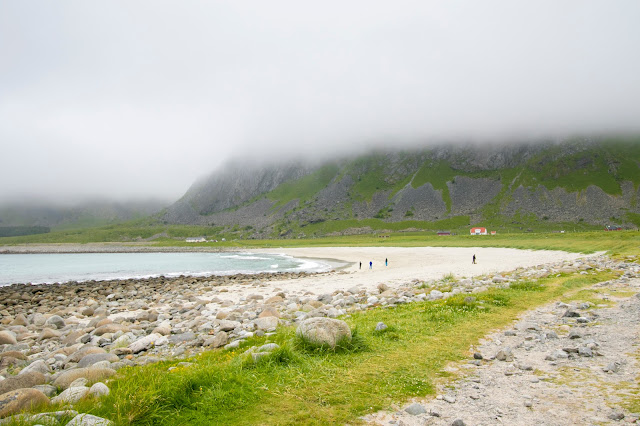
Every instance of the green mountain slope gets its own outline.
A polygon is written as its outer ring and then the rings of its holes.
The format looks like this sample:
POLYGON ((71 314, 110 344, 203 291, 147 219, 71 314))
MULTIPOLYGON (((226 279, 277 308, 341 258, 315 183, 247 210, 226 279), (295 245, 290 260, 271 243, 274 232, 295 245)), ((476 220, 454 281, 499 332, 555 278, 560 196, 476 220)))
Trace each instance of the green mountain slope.
POLYGON ((640 209, 637 202, 640 183, 640 137, 569 141, 554 143, 491 146, 439 147, 410 151, 378 152, 355 158, 346 158, 314 166, 299 164, 262 166, 258 169, 243 167, 216 174, 194 186, 182 199, 164 212, 162 219, 168 223, 210 225, 246 230, 243 237, 310 236, 331 233, 362 233, 380 230, 453 229, 462 232, 470 225, 483 225, 499 231, 520 230, 560 230, 568 227, 590 229, 612 224, 629 228, 639 226, 640 209), (231 199, 241 200, 230 204, 231 199))

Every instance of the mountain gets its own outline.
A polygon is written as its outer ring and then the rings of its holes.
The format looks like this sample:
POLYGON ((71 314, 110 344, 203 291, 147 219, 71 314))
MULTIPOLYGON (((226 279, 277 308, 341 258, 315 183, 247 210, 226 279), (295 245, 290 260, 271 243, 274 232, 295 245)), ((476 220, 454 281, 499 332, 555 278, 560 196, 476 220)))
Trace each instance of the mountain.
POLYGON ((161 213, 161 220, 166 223, 216 226, 244 237, 310 236, 334 233, 363 233, 375 230, 462 230, 471 225, 486 226, 498 231, 557 230, 568 228, 591 229, 611 225, 634 228, 640 225, 639 187, 640 183, 640 137, 520 144, 448 146, 372 153, 364 156, 345 158, 319 164, 296 162, 264 165, 236 162, 195 183, 180 200, 161 213))
POLYGON ((42 227, 56 229, 82 228, 112 224, 134 219, 142 218, 159 212, 166 206, 165 202, 150 200, 151 201, 123 202, 101 201, 93 201, 69 205, 60 204, 52 202, 16 202, 0 205, 0 228, 42 227))

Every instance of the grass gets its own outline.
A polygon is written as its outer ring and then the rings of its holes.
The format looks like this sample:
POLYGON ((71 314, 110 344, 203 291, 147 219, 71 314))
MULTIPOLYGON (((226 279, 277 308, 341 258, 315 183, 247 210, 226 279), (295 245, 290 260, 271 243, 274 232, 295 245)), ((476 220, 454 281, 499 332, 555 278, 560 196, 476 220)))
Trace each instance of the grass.
MULTIPOLYGON (((539 250, 560 250, 579 253, 591 253, 602 251, 614 257, 632 256, 637 259, 640 252, 640 231, 592 231, 590 232, 544 233, 501 233, 491 236, 472 236, 468 235, 438 236, 431 232, 388 232, 389 238, 379 238, 376 234, 306 238, 259 240, 260 239, 238 240, 229 238, 225 241, 196 244, 170 238, 163 238, 144 244, 157 247, 190 247, 241 248, 307 247, 358 246, 420 247, 424 246, 443 247, 498 247, 539 250)), ((152 226, 140 228, 136 227, 129 228, 120 226, 80 231, 53 232, 49 234, 0 238, 0 245, 8 245, 38 243, 75 243, 104 242, 133 242, 137 236, 145 238, 165 231, 171 236, 180 234, 183 236, 214 235, 215 228, 188 226, 152 226)), ((375 219, 357 222, 363 226, 370 224, 375 219)))
POLYGON ((406 401, 413 397, 432 395, 437 382, 451 376, 442 370, 448 363, 462 360, 469 356, 468 349, 490 330, 508 325, 524 311, 574 293, 594 283, 613 278, 614 273, 602 272, 596 274, 582 275, 576 274, 542 279, 537 282, 474 294, 475 300, 465 300, 465 294, 456 295, 444 300, 414 303, 386 309, 378 308, 356 313, 346 320, 357 333, 350 347, 335 351, 310 349, 299 343, 292 328, 284 328, 269 339, 282 347, 256 364, 241 355, 249 346, 265 344, 266 338, 253 338, 240 349, 209 351, 192 359, 193 365, 168 371, 169 367, 177 365, 178 361, 168 361, 141 367, 122 369, 110 384, 111 394, 98 404, 93 401, 81 402, 76 409, 113 420, 117 425, 178 424, 354 424, 361 415, 390 407, 392 403, 406 401), (380 320, 390 327, 384 331, 375 331, 375 326, 380 320))
POLYGON ((301 204, 309 200, 321 190, 326 187, 337 174, 339 169, 337 165, 332 164, 323 166, 315 172, 311 174, 294 181, 284 183, 280 185, 265 196, 276 203, 271 207, 275 210, 294 200, 299 200, 301 204))

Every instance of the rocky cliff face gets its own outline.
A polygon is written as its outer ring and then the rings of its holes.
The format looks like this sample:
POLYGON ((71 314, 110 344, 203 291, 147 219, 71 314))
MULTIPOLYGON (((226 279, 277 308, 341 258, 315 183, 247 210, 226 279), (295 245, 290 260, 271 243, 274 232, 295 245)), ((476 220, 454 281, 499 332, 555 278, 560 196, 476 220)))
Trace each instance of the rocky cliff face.
POLYGON ((298 164, 256 166, 236 163, 194 184, 184 197, 168 209, 162 219, 170 223, 249 227, 254 236, 300 235, 322 223, 340 221, 342 228, 359 227, 358 221, 373 219, 383 223, 405 222, 421 230, 431 222, 435 228, 440 220, 460 218, 460 222, 505 221, 524 216, 547 223, 562 222, 577 222, 604 225, 614 221, 627 227, 636 226, 640 180, 640 138, 629 140, 576 141, 525 145, 445 147, 411 151, 376 153, 315 166, 298 164))

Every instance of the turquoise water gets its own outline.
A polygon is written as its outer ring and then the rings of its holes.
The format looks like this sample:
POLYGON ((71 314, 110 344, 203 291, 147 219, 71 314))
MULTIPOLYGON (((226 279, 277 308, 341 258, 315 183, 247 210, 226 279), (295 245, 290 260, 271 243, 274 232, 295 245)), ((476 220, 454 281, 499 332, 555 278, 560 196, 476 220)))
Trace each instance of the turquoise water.
POLYGON ((162 276, 171 277, 183 275, 198 276, 227 275, 243 273, 278 272, 321 272, 331 269, 331 265, 320 260, 299 259, 284 255, 272 254, 235 253, 84 253, 62 254, 0 254, 0 286, 18 283, 31 283, 35 284, 77 281, 123 279, 162 276))

